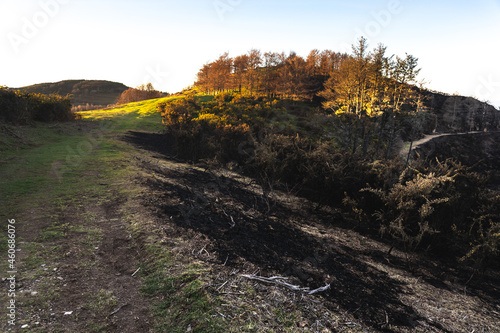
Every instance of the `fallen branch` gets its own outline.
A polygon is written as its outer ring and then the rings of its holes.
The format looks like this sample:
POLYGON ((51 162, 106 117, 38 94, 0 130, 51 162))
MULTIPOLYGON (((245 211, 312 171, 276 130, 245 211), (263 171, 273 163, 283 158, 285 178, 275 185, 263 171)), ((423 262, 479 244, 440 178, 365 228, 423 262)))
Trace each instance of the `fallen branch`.
POLYGON ((318 288, 309 292, 308 294, 311 295, 316 293, 325 291, 331 288, 331 286, 332 285, 328 284, 323 287, 318 288))
POLYGON ((110 314, 109 316, 112 316, 117 313, 124 307, 128 305, 128 303, 125 304, 120 306, 115 310, 111 313, 110 314))
POLYGON ((248 275, 244 274, 240 276, 246 278, 253 280, 259 281, 265 283, 270 283, 275 284, 286 287, 294 291, 306 292, 310 295, 330 289, 330 283, 325 286, 311 291, 309 287, 304 287, 296 286, 281 280, 286 280, 289 278, 276 276, 265 278, 267 277, 263 277, 254 275, 248 275))

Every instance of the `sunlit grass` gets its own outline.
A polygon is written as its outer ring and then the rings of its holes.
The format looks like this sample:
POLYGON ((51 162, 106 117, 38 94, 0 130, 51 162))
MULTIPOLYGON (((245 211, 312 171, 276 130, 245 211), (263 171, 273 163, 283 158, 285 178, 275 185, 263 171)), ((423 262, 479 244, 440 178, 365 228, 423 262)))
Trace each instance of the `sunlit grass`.
POLYGON ((157 108, 159 103, 160 103, 178 98, 179 97, 164 97, 166 98, 153 99, 144 101, 136 102, 118 106, 112 109, 107 109, 88 111, 77 112, 83 119, 95 120, 106 119, 110 119, 126 115, 133 113, 136 113, 138 118, 151 115, 157 113, 157 108))

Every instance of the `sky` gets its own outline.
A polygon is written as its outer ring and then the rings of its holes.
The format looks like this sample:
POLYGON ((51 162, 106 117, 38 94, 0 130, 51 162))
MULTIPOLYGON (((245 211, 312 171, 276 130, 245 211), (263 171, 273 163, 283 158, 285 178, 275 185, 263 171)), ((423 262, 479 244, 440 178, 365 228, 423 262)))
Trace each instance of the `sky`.
POLYGON ((371 49, 381 43, 388 47, 387 53, 402 56, 408 53, 417 57, 422 70, 419 78, 426 82, 425 86, 432 90, 471 96, 500 107, 500 0, 419 0, 352 0, 348 1, 326 0, 161 0, 0 0, 0 86, 19 87, 38 83, 74 79, 105 80, 120 82, 132 87, 149 82, 158 90, 174 93, 193 84, 202 65, 229 51, 230 57, 243 54, 254 48, 266 52, 294 52, 305 57, 313 49, 351 52, 350 46, 361 36, 367 37, 371 49))

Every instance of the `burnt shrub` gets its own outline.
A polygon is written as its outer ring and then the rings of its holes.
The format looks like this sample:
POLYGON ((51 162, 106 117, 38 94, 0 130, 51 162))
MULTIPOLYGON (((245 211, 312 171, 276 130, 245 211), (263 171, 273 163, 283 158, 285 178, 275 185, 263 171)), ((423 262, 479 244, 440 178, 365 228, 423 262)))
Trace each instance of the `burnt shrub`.
POLYGON ((366 220, 378 227, 381 233, 391 238, 395 243, 409 251, 428 249, 432 252, 455 257, 460 256, 464 260, 476 265, 481 265, 489 260, 498 260, 500 240, 499 228, 500 206, 500 193, 487 188, 487 178, 456 162, 449 160, 442 162, 437 161, 433 163, 417 163, 416 167, 404 169, 400 174, 399 181, 389 187, 368 187, 361 190, 362 200, 352 200, 348 203, 358 212, 372 213, 363 215, 366 220), (376 197, 381 201, 379 208, 367 207, 376 197))
POLYGON ((371 160, 348 150, 343 150, 336 140, 297 134, 290 135, 290 128, 294 128, 292 121, 282 128, 277 126, 281 118, 286 119, 279 102, 227 93, 204 103, 192 96, 161 105, 160 110, 168 132, 173 136, 178 156, 193 161, 209 159, 221 165, 234 161, 242 172, 253 177, 262 187, 264 193, 280 188, 309 199, 321 206, 327 205, 343 209, 343 215, 355 224, 361 231, 380 234, 394 245, 410 251, 428 250, 435 254, 458 257, 472 266, 499 259, 500 237, 499 229, 500 203, 499 193, 487 188, 487 177, 451 160, 441 161, 415 160, 409 168, 398 158, 391 160, 371 160))

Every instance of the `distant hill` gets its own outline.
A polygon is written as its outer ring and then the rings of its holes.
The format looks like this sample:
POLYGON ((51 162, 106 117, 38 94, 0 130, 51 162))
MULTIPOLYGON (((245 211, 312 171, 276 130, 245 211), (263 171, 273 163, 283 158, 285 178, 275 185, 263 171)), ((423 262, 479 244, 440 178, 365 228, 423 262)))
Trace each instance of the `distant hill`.
POLYGON ((70 95, 73 106, 90 104, 99 105, 105 105, 114 104, 120 94, 130 88, 120 83, 101 80, 67 80, 53 83, 44 83, 18 88, 22 90, 33 93, 50 94, 57 94, 63 96, 70 95))

